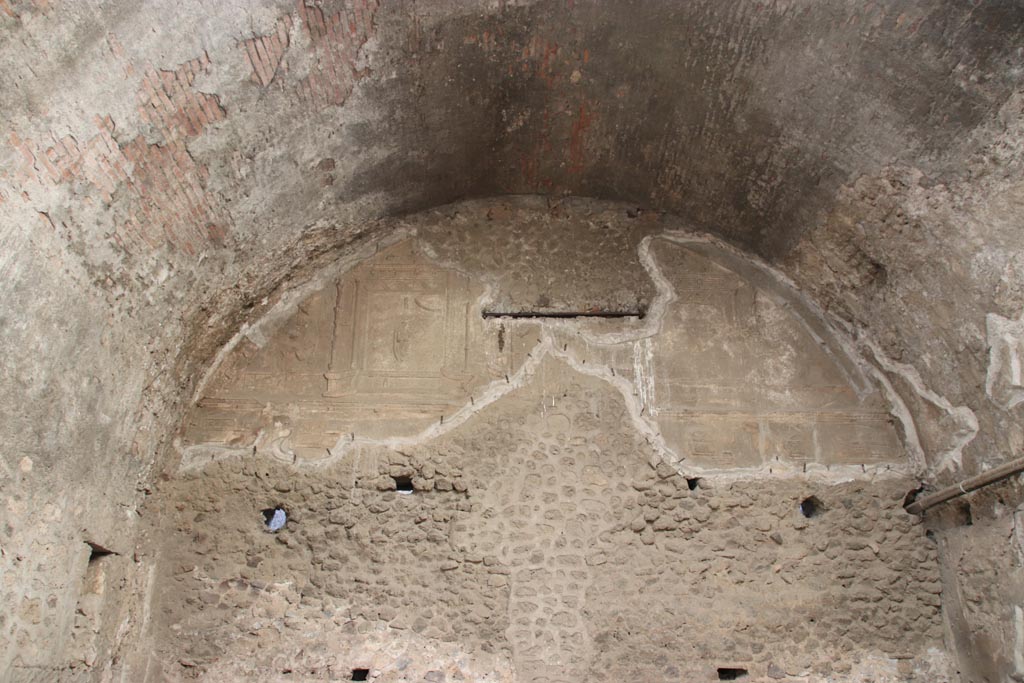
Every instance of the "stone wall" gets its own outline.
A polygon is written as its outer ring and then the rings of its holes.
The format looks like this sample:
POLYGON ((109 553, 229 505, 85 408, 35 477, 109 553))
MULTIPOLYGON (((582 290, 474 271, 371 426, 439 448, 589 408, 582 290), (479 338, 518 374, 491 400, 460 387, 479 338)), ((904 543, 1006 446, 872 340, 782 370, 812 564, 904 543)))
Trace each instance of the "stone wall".
MULTIPOLYGON (((674 472, 684 472, 704 492, 742 490, 751 510, 775 510, 774 516, 801 522, 793 508, 810 482, 818 482, 827 493, 814 492, 839 524, 852 524, 857 517, 849 506, 835 507, 834 498, 846 490, 837 481, 859 479, 854 497, 845 499, 853 508, 878 506, 883 528, 894 515, 906 528, 894 542, 906 551, 915 543, 928 550, 923 560, 916 549, 909 553, 923 564, 918 602, 908 602, 909 615, 903 613, 904 606, 885 606, 899 627, 875 623, 876 630, 905 631, 919 610, 929 614, 926 640, 912 643, 913 657, 856 637, 826 658, 837 666, 830 674, 824 660, 809 657, 810 647, 795 641, 785 655, 770 656, 756 650, 758 640, 743 636, 723 667, 745 668, 760 675, 797 675, 809 671, 838 680, 857 680, 857 676, 907 676, 915 669, 931 676, 947 675, 938 650, 937 616, 924 607, 935 607, 937 586, 931 582, 939 571, 932 543, 921 536, 921 528, 900 511, 905 494, 919 486, 915 477, 942 460, 929 431, 947 429, 941 421, 924 421, 920 412, 908 409, 916 395, 898 382, 899 374, 886 373, 858 355, 859 345, 796 291, 775 271, 707 238, 680 230, 680 222, 668 215, 638 212, 627 207, 568 201, 554 205, 521 197, 513 200, 466 203, 386 224, 395 236, 387 244, 352 250, 363 259, 346 258, 318 271, 315 264, 331 252, 325 250, 296 275, 297 288, 284 291, 261 305, 269 314, 248 324, 222 355, 218 371, 202 381, 203 393, 182 433, 177 457, 169 462, 189 477, 226 468, 233 485, 248 490, 250 477, 263 463, 279 469, 281 460, 304 468, 317 463, 334 477, 351 477, 352 516, 369 503, 360 495, 381 495, 377 487, 389 482, 345 473, 348 461, 363 462, 372 476, 381 463, 408 468, 416 485, 429 485, 409 451, 444 442, 479 420, 481 412, 517 404, 539 376, 579 373, 579 382, 596 382, 629 417, 633 438, 643 439, 632 447, 617 446, 643 462, 672 466, 674 472), (367 349, 384 349, 380 367, 364 363, 363 379, 350 375, 331 376, 332 362, 340 358, 351 365, 355 348, 336 356, 324 339, 338 339, 338 330, 359 318, 345 314, 345 282, 361 282, 364 289, 381 278, 379 273, 403 273, 404 281, 440 282, 447 301, 453 291, 465 292, 447 315, 448 323, 435 329, 426 317, 407 330, 401 318, 391 314, 403 306, 370 307, 378 321, 363 331, 385 334, 367 349), (430 400, 410 412, 410 403, 396 411, 394 395, 373 408, 380 370, 399 378, 407 361, 422 369, 430 365, 434 347, 467 354, 463 371, 440 359, 438 381, 454 380, 447 398, 431 389, 430 400), (582 313, 622 310, 627 318, 572 321, 542 316, 563 311, 582 313), (333 401, 361 407, 362 413, 323 411, 333 401), (883 422, 858 437, 858 426, 882 411, 883 422), (537 315, 541 318, 484 318, 486 311, 537 315), (452 346, 443 340, 465 325, 459 344, 452 346), (754 473, 767 478, 767 492, 759 495, 754 473), (577 257, 574 245, 588 244, 586 257, 577 257), (573 289, 562 287, 564 273, 572 273, 573 289), (753 435, 748 447, 736 439, 737 434, 753 435), (835 432, 836 426, 854 430, 845 438, 835 432), (450 316, 457 312, 464 322, 452 327, 450 316), (876 501, 874 487, 881 486, 887 493, 876 501), (350 387, 336 396, 331 388, 346 385, 350 387), (251 462, 242 471, 236 461, 251 462), (890 435, 879 442, 880 429, 890 435), (737 473, 747 482, 733 482, 737 473), (724 348, 730 357, 718 358, 724 348), (692 425, 705 423, 696 433, 692 425)), ((174 574, 186 566, 166 558, 194 552, 179 538, 177 546, 166 551, 159 542, 145 542, 133 556, 131 537, 135 516, 125 525, 89 519, 93 526, 69 531, 65 540, 49 545, 58 558, 69 543, 81 550, 59 575, 54 566, 34 565, 37 573, 69 577, 49 583, 37 582, 39 594, 27 593, 10 582, 11 600, 20 606, 9 623, 15 630, 18 657, 12 675, 20 677, 66 675, 76 671, 86 677, 99 668, 151 676, 193 674, 209 670, 209 676, 238 676, 236 658, 253 644, 236 643, 237 651, 212 638, 178 640, 179 633, 157 637, 163 645, 150 657, 144 648, 134 655, 137 644, 169 627, 202 601, 166 606, 160 597, 168 581, 192 581, 196 573, 174 574), (49 628, 63 634, 61 662, 50 664, 44 650, 34 648, 28 634, 49 628), (89 542, 118 554, 98 555, 91 563, 89 542), (172 616, 155 611, 157 604, 172 610, 172 616), (67 615, 61 623, 54 620, 60 614, 67 615)), ((581 663, 604 646, 594 644, 611 622, 629 621, 622 613, 606 614, 571 637, 513 627, 519 598, 531 605, 529 593, 517 593, 510 585, 492 596, 490 582, 510 581, 490 575, 512 576, 514 558, 504 557, 501 571, 488 569, 477 575, 451 574, 463 581, 452 590, 466 591, 487 604, 487 616, 437 611, 439 625, 430 630, 434 610, 420 621, 410 646, 423 667, 439 667, 458 653, 485 641, 495 646, 468 659, 467 671, 490 671, 505 677, 529 670, 536 679, 581 676, 581 663), (549 656, 536 656, 535 648, 552 641, 566 657, 547 672, 549 656), (475 641, 482 628, 474 620, 496 624, 488 637, 475 641), (472 623, 477 627, 459 632, 452 624, 472 623)), ((643 558, 649 541, 667 541, 656 548, 667 549, 673 532, 683 528, 686 541, 696 531, 690 518, 643 519, 636 516, 581 531, 588 538, 604 535, 603 547, 636 547, 628 552, 643 558)), ((479 538, 461 539, 447 526, 458 517, 448 509, 426 550, 420 550, 418 534, 395 555, 377 558, 384 565, 407 563, 420 556, 446 566, 467 551, 463 545, 484 543, 479 538)), ((330 575, 353 576, 331 562, 328 570, 317 569, 312 548, 333 545, 335 538, 321 541, 317 531, 315 540, 295 540, 296 556, 281 566, 286 574, 305 578, 263 582, 293 591, 295 583, 320 581, 317 595, 329 595, 330 575)), ((690 612, 673 616, 660 633, 688 633, 694 675, 718 668, 719 654, 711 644, 698 645, 691 624, 712 618, 702 613, 690 612)), ((463 472, 460 486, 469 490, 468 477, 500 473, 501 463, 488 462, 482 471, 473 469, 481 454, 492 454, 504 441, 498 438, 493 446, 455 449, 463 455, 430 464, 436 472, 463 472)), ((192 509, 189 494, 175 482, 160 502, 142 512, 155 539, 164 539, 170 532, 159 524, 164 515, 192 509)), ((995 657, 991 664, 978 663, 979 670, 1000 671, 1015 665, 1001 643, 1012 642, 1013 632, 996 628, 991 639, 969 650, 973 662, 995 657)), ((205 552, 220 558, 224 552, 243 553, 242 535, 231 541, 222 540, 235 532, 216 526, 202 530, 205 552)), ((305 675, 321 675, 326 665, 346 667, 336 657, 365 650, 370 641, 357 638, 340 650, 331 646, 309 665, 305 675)), ((713 551, 694 565, 682 563, 680 583, 735 545, 742 540, 725 534, 722 540, 709 541, 713 551)), ((963 564, 947 555, 946 596, 953 590, 972 590, 982 585, 955 569, 963 564)), ((750 530, 768 534, 770 544, 750 546, 772 558, 771 571, 784 566, 774 560, 786 557, 770 534, 784 530, 779 524, 765 531, 769 516, 750 530)), ((954 643, 973 627, 960 601, 946 603, 954 643)), ((446 490, 438 499, 451 498, 471 537, 487 531, 471 510, 460 510, 466 499, 446 490)), ((200 584, 208 587, 213 580, 238 590, 232 562, 212 565, 200 584)), ((298 529, 332 528, 320 518, 301 528, 303 501, 281 497, 298 529)), ((718 588, 731 604, 756 599, 746 593, 747 578, 718 588)), ((490 550, 472 553, 491 558, 511 526, 490 529, 490 550)), ((421 311, 440 311, 431 298, 429 287, 410 299, 421 311)), ((372 640, 374 652, 388 653, 391 631, 381 632, 377 623, 372 640)), ((791 584, 814 595, 836 589, 798 577, 791 584)), ((280 664, 282 671, 290 666, 276 650, 271 660, 261 660, 259 675, 266 675, 280 664)), ((948 551, 947 533, 971 534, 958 524, 937 530, 937 541, 948 551)), ((575 606, 586 605, 586 590, 574 583, 567 599, 575 606)), ((247 511, 232 530, 251 527, 252 500, 238 506, 247 511)), ((828 556, 829 545, 811 546, 819 564, 838 560, 828 556)), ((549 402, 570 394, 553 387, 540 402, 543 414, 549 402)), ((565 605, 555 612, 530 616, 548 624, 559 613, 573 614, 565 605)), ((403 584, 371 595, 404 595, 413 588, 403 584)), ((822 599, 852 610, 848 597, 830 594, 822 599)), ((372 666, 391 667, 388 654, 371 656, 372 666)), ((889 600, 895 589, 886 584, 871 595, 889 600)), ((202 621, 204 632, 236 628, 232 619, 215 628, 202 621)), ((571 622, 582 624, 601 612, 596 606, 571 622)), ((44 505, 42 522, 59 520, 55 509, 44 505)), ((738 621, 715 622, 720 633, 730 632, 738 621)), ((387 296, 402 295, 403 287, 381 286, 387 296)), ((256 615, 244 601, 222 603, 256 615)), ((653 568, 670 562, 661 553, 650 560, 653 568)), ((202 618, 225 619, 204 605, 202 618)), ((686 669, 681 662, 664 664, 665 672, 686 669)), ((21 465, 22 477, 32 474, 31 458, 21 465)), ((144 482, 137 484, 143 497, 150 495, 152 487, 144 482)), ((686 477, 671 476, 680 494, 686 477)), ((347 588, 334 588, 350 598, 356 592, 349 583, 347 588)), ((625 672, 639 669, 619 668, 609 660, 607 670, 625 672)), ((1005 609, 974 601, 1002 616, 1005 609)), ((866 541, 868 549, 883 548, 878 539, 866 541)), ((572 391, 588 397, 593 389, 581 390, 576 382, 572 391)), ((596 518, 611 519, 615 514, 595 510, 596 518)), ((288 595, 260 595, 269 600, 288 600, 288 595)), ((1014 584, 995 582, 1013 594, 1014 584)), ((415 382, 403 391, 423 391, 415 382)), ((870 361, 893 362, 881 354, 870 361)), ((864 565, 864 573, 874 575, 873 565, 864 565)), ((424 592, 432 584, 411 584, 424 592)), ((449 484, 455 489, 455 479, 441 476, 449 484)), ((646 632, 642 638, 667 637, 646 632)), ((643 599, 639 593, 630 597, 632 603, 643 599)), ((874 525, 860 531, 875 534, 874 525)), ((759 573, 749 583, 764 581, 759 573)), ((979 539, 980 549, 992 540, 979 539)), ((380 568, 365 570, 376 577, 380 568)), ((559 621, 572 621, 571 616, 561 615, 559 621)), ((740 567, 724 569, 739 575, 740 567)), ((300 590, 290 600, 302 600, 300 590)), ((279 647, 291 647, 285 637, 279 647)), ((753 620, 743 633, 755 629, 753 620)), ((584 673, 597 677, 596 668, 584 673)), ((1012 492, 1005 505, 1012 506, 1012 492)), ((621 484, 637 490, 629 481, 621 484)))
POLYGON ((926 464, 907 456, 914 424, 840 334, 818 336, 823 320, 767 268, 740 258, 719 244, 613 208, 568 204, 554 211, 518 201, 471 203, 402 221, 406 236, 343 272, 331 267, 248 329, 224 355, 182 428, 177 461, 144 509, 145 535, 137 559, 151 574, 152 616, 124 665, 158 680, 195 676, 204 680, 350 680, 352 670, 366 669, 382 680, 717 680, 719 669, 779 680, 946 680, 952 673, 943 650, 942 587, 936 544, 901 506, 926 464), (285 528, 271 533, 263 516, 279 508, 288 515, 285 528), (619 310, 624 317, 589 318, 619 310))
POLYGON ((787 479, 739 480, 684 477, 662 462, 634 427, 621 396, 605 383, 549 359, 524 388, 481 411, 459 428, 426 444, 401 449, 361 448, 342 461, 311 470, 253 456, 221 461, 163 484, 146 513, 154 522, 149 537, 161 589, 153 607, 155 653, 149 670, 201 680, 349 680, 352 669, 367 668, 380 680, 654 681, 716 680, 717 668, 745 668, 751 677, 784 680, 947 680, 942 658, 941 585, 935 545, 901 505, 912 480, 899 477, 840 483, 787 479), (267 531, 261 509, 286 509, 289 523, 275 534, 267 531), (801 503, 813 495, 818 507, 810 518, 801 512, 801 503), (411 480, 411 493, 395 491, 404 478, 411 480))

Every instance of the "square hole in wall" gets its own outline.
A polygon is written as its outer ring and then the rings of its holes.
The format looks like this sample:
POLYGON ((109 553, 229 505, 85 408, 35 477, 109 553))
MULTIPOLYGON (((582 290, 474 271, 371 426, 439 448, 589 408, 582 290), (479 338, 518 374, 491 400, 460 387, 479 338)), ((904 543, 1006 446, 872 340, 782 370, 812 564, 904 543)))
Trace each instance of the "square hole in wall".
POLYGON ((265 528, 271 532, 276 532, 284 528, 287 522, 287 511, 279 505, 274 507, 261 510, 265 528))
POLYGON ((356 681, 367 681, 369 677, 370 670, 366 668, 355 668, 352 670, 351 679, 349 680, 356 681))
POLYGON ((89 549, 89 553, 80 591, 80 600, 89 595, 101 595, 105 593, 107 571, 111 569, 104 560, 109 557, 116 556, 117 553, 92 541, 84 541, 89 549))
POLYGON ((735 667, 719 667, 717 670, 718 680, 738 680, 748 677, 748 669, 735 667))
POLYGON ((799 508, 802 515, 806 518, 812 518, 817 516, 823 512, 825 508, 821 500, 815 496, 810 496, 801 501, 799 508))
POLYGON ((957 502, 954 508, 957 522, 960 526, 973 526, 973 517, 971 504, 968 501, 962 500, 957 502))
POLYGON ((412 478, 408 476, 396 476, 392 477, 395 483, 396 491, 401 494, 410 494, 414 492, 412 478))

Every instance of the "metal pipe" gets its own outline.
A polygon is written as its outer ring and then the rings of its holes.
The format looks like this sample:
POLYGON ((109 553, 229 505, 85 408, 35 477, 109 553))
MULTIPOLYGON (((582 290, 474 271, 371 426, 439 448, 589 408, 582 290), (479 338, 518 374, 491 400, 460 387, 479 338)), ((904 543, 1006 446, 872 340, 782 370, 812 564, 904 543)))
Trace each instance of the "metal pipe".
POLYGON ((934 506, 1009 477, 1020 472, 1024 471, 1024 458, 1019 458, 945 488, 916 500, 905 506, 907 512, 920 516, 926 510, 934 506))

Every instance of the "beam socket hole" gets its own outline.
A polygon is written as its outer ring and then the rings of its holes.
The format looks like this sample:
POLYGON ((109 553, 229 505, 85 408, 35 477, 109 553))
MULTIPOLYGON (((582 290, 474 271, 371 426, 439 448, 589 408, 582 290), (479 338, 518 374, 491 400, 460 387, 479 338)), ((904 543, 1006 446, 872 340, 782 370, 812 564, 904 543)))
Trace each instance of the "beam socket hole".
POLYGON ((271 532, 276 532, 283 528, 287 522, 287 513, 285 509, 278 505, 278 506, 267 508, 261 511, 264 521, 264 525, 267 530, 271 532))
POLYGON ((91 564, 104 557, 118 554, 113 551, 92 541, 85 541, 90 549, 90 554, 88 559, 88 563, 91 564))
POLYGON ((799 507, 800 511, 803 516, 808 519, 816 517, 824 511, 824 504, 815 496, 810 496, 801 501, 799 507))

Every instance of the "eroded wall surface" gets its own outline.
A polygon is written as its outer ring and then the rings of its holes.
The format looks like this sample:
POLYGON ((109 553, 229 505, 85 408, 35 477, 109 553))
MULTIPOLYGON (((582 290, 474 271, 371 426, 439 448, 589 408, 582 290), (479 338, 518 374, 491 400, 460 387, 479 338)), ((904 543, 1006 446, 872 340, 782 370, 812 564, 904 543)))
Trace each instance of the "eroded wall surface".
POLYGON ((638 431, 621 395, 608 383, 548 357, 528 383, 441 437, 400 449, 364 445, 321 468, 301 467, 258 456, 229 458, 189 472, 161 486, 156 534, 159 594, 154 601, 150 680, 350 680, 352 669, 368 668, 383 681, 446 681, 715 680, 718 667, 743 668, 756 680, 948 680, 942 648, 941 587, 935 546, 925 539, 920 521, 904 512, 901 504, 911 480, 900 476, 831 483, 792 479, 688 479, 666 464, 638 431), (265 530, 261 509, 285 508, 289 523, 275 535, 265 530), (800 502, 813 494, 821 508, 809 519, 800 512, 800 502), (411 479, 411 494, 394 490, 403 477, 411 479))

